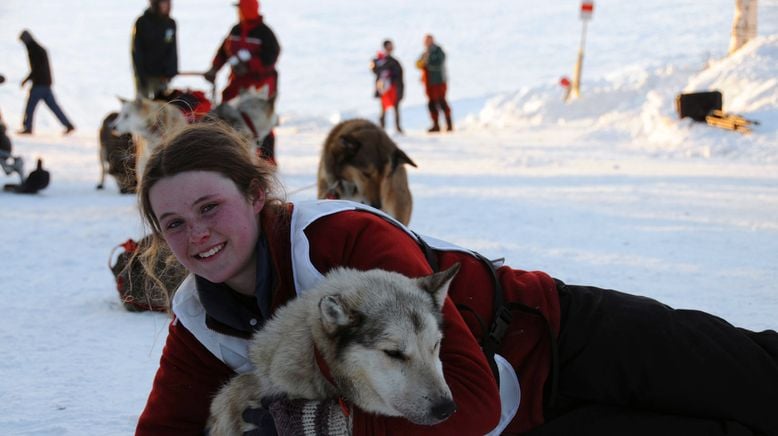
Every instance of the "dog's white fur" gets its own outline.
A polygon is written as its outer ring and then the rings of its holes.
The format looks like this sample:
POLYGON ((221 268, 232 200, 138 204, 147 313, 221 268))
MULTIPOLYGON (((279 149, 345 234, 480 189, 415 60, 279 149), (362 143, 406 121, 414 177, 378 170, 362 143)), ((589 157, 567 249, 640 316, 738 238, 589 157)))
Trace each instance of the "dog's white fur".
POLYGON ((319 400, 341 396, 365 411, 387 416, 400 416, 418 424, 433 425, 447 418, 455 409, 451 393, 444 379, 439 353, 442 336, 441 323, 441 310, 450 284, 459 269, 458 263, 445 271, 417 279, 381 270, 359 271, 348 269, 335 269, 316 287, 282 307, 252 339, 249 346, 249 355, 255 369, 232 379, 218 394, 212 402, 209 435, 232 435, 251 430, 253 426, 242 421, 241 413, 248 407, 257 407, 261 398, 283 394, 292 399, 319 400), (314 357, 314 345, 328 365, 337 388, 324 379, 314 357))
POLYGON ((113 125, 113 129, 119 134, 129 133, 142 140, 133 140, 136 144, 136 173, 139 180, 142 176, 146 163, 154 150, 162 141, 163 136, 187 125, 187 119, 179 108, 169 103, 151 100, 140 97, 134 100, 129 100, 119 97, 121 108, 119 115, 113 125))

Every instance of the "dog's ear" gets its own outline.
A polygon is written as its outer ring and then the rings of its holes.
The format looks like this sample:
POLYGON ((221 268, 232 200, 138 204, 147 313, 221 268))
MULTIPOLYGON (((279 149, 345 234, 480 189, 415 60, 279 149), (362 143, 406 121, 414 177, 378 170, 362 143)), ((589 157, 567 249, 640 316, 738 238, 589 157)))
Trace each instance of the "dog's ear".
POLYGON ((131 101, 118 95, 116 95, 117 99, 119 100, 121 104, 125 104, 130 102, 131 101))
POLYGON ((341 296, 336 294, 326 296, 320 300, 319 307, 322 325, 326 333, 333 334, 342 328, 354 325, 358 319, 358 314, 349 308, 341 296))
POLYGON ((392 172, 394 172, 399 165, 404 164, 408 164, 414 167, 418 167, 400 148, 396 148, 392 155, 392 172))
POLYGON ((427 276, 416 279, 420 287, 426 291, 432 296, 437 308, 441 309, 445 300, 449 287, 454 278, 462 266, 457 262, 447 269, 427 276))

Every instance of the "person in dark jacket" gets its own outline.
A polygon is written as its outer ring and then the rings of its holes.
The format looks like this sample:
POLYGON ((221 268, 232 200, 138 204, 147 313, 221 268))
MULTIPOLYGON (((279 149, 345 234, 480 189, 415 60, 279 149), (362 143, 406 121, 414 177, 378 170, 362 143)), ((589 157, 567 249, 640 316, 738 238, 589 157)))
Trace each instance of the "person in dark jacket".
POLYGON ((425 86, 425 91, 428 98, 428 109, 433 125, 428 131, 431 132, 439 132, 440 128, 438 120, 440 110, 444 113, 446 123, 448 131, 452 131, 453 127, 450 108, 446 100, 447 84, 447 75, 445 65, 445 61, 446 55, 440 46, 436 44, 432 35, 428 34, 424 39, 425 50, 417 61, 416 65, 422 72, 422 81, 425 86))
POLYGON ((401 65, 397 59, 391 55, 394 49, 392 41, 387 39, 383 43, 384 51, 378 53, 377 57, 373 59, 370 65, 372 70, 376 77, 375 90, 375 97, 380 99, 381 105, 381 111, 379 120, 382 128, 385 127, 385 116, 387 109, 394 108, 395 112, 395 122, 396 130, 401 133, 399 104, 403 97, 404 91, 403 70, 401 65))
POLYGON ((178 74, 177 35, 176 21, 170 17, 171 5, 171 0, 151 0, 149 8, 136 21, 133 29, 132 48, 132 55, 137 95, 152 99, 167 91, 170 80, 178 74))
MULTIPOLYGON (((280 46, 272 29, 265 24, 263 17, 259 12, 259 0, 240 0, 236 4, 240 23, 235 25, 219 47, 212 61, 211 68, 203 75, 209 82, 214 83, 217 72, 227 63, 231 68, 228 86, 222 91, 222 102, 226 102, 238 96, 241 90, 253 88, 259 90, 266 87, 268 98, 273 106, 277 96, 278 82, 278 73, 275 66, 280 53, 280 46)), ((274 152, 275 138, 273 130, 264 138, 258 138, 261 142, 260 148, 264 157, 274 163, 274 152)))
POLYGON ((64 133, 67 134, 71 133, 75 128, 64 113, 58 104, 53 94, 51 87, 53 82, 50 68, 49 59, 46 51, 32 36, 28 30, 23 30, 19 37, 26 47, 28 52, 30 67, 30 74, 20 83, 23 88, 28 81, 32 83, 27 102, 23 124, 23 129, 17 132, 20 134, 32 134, 32 128, 34 112, 38 103, 43 100, 66 129, 64 133))

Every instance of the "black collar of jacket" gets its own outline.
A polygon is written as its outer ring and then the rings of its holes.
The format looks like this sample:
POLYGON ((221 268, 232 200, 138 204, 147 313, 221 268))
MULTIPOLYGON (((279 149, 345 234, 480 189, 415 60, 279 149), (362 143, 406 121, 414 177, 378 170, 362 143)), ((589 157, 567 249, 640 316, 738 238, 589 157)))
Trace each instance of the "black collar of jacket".
POLYGON ((236 292, 223 283, 213 283, 202 277, 195 275, 196 288, 202 304, 206 312, 206 324, 209 329, 228 335, 246 338, 251 336, 253 332, 260 329, 270 314, 269 306, 274 274, 266 239, 263 234, 258 240, 256 249, 257 259, 257 276, 255 292, 256 305, 253 310, 242 301, 236 292))

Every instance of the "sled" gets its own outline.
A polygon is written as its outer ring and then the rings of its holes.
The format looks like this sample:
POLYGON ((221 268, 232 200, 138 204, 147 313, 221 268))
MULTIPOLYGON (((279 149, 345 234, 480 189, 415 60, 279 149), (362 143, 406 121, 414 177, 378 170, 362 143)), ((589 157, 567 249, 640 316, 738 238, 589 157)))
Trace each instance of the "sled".
POLYGON ((726 113, 721 110, 712 110, 705 118, 706 124, 716 127, 739 132, 746 134, 751 132, 751 125, 759 125, 758 121, 747 119, 739 115, 726 113))

